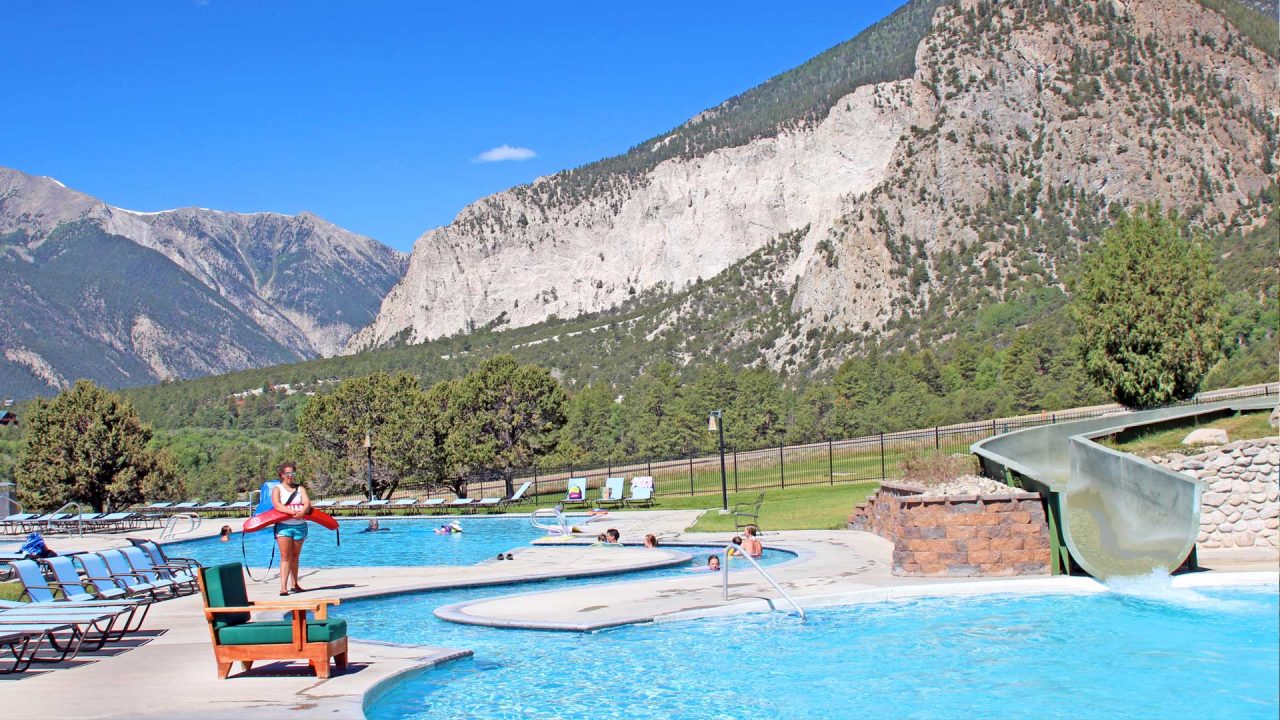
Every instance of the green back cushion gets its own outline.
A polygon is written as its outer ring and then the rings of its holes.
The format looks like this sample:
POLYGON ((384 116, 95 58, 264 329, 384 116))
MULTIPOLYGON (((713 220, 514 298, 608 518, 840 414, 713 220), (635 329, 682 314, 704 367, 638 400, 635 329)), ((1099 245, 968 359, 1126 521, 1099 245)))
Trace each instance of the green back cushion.
MULTIPOLYGON (((201 569, 203 576, 206 595, 206 606, 211 608, 230 607, 245 607, 249 605, 242 566, 240 563, 230 563, 201 569)), ((251 615, 246 612, 219 614, 214 618, 214 629, 220 629, 248 622, 251 615)))
MULTIPOLYGON (((288 621, 259 621, 224 627, 218 630, 219 643, 223 645, 276 644, 288 644, 292 642, 292 623, 288 621)), ((306 642, 327 642, 345 637, 347 633, 346 620, 336 618, 327 620, 313 620, 307 622, 306 642)))

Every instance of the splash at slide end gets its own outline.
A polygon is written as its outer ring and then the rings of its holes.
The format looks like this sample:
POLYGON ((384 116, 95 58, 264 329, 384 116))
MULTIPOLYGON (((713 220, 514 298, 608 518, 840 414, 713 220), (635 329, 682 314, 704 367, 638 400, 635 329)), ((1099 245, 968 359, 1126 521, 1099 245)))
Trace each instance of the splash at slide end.
POLYGON ((1197 480, 1130 454, 1119 452, 1095 443, 1094 439, 1145 426, 1158 426, 1195 418, 1204 422, 1240 411, 1270 409, 1277 404, 1276 394, 1139 412, 1124 412, 1098 418, 1031 428, 996 436, 972 445, 970 450, 979 456, 985 475, 1004 481, 1009 475, 1027 490, 1040 493, 1045 500, 1053 546, 1053 572, 1069 573, 1073 562, 1094 577, 1138 576, 1160 568, 1171 572, 1183 564, 1193 550, 1199 530, 1202 485, 1197 480))

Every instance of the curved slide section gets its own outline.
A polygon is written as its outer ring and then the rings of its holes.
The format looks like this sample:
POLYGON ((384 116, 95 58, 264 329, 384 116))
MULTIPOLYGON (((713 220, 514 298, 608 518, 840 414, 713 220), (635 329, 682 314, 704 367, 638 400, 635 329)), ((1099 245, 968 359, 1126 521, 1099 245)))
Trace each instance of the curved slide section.
POLYGON ((1191 418, 1207 420, 1244 410, 1265 410, 1276 406, 1276 396, 1266 396, 1136 412, 1123 412, 1103 417, 1031 428, 996 436, 972 445, 970 450, 979 456, 987 476, 1004 480, 1007 471, 1020 478, 1022 486, 1045 497, 1055 548, 1054 566, 1067 569, 1071 560, 1096 578, 1143 575, 1159 567, 1173 572, 1192 551, 1199 531, 1202 485, 1195 479, 1129 454, 1098 445, 1093 439, 1146 425, 1159 425, 1191 418))

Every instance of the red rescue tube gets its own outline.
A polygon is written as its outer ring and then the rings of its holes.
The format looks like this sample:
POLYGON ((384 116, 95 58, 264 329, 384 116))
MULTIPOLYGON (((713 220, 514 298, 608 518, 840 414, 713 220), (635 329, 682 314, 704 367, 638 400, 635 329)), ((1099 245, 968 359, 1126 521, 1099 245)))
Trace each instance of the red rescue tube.
MULTIPOLYGON (((242 529, 247 533, 256 531, 276 524, 285 520, 294 519, 291 514, 273 509, 253 516, 244 522, 242 529)), ((303 519, 320 525, 330 530, 337 530, 338 522, 331 516, 320 510, 313 509, 303 519)))

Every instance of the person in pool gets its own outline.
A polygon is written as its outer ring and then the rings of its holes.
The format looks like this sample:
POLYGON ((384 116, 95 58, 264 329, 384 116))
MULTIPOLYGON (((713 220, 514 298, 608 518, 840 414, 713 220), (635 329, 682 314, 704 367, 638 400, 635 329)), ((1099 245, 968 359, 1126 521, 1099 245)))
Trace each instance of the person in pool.
POLYGON ((754 558, 760 558, 763 552, 763 547, 761 542, 758 538, 758 529, 754 524, 748 525, 744 528, 744 537, 742 541, 742 548, 748 555, 754 558))
POLYGON ((291 517, 272 526, 280 552, 281 596, 306 591, 299 585, 298 578, 301 550, 308 533, 306 515, 311 512, 312 506, 306 490, 296 479, 296 463, 286 461, 277 468, 281 483, 273 488, 271 500, 274 509, 291 517))
POLYGON ((657 538, 654 534, 646 534, 644 541, 644 546, 647 548, 655 548, 659 547, 659 542, 657 538))
POLYGON ((620 537, 620 532, 615 528, 610 528, 605 532, 606 542, 610 544, 621 544, 620 537))
POLYGON ((231 538, 232 533, 232 529, 230 525, 225 525, 220 529, 219 540, 221 542, 229 542, 231 538))
POLYGON ((719 555, 713 554, 707 558, 707 570, 714 572, 720 570, 721 566, 719 555))
POLYGON ((360 532, 370 532, 389 531, 390 528, 381 527, 377 519, 370 519, 367 527, 361 530, 360 532))
POLYGON ((463 531, 461 525, 456 521, 445 524, 435 530, 435 534, 461 534, 463 531))

